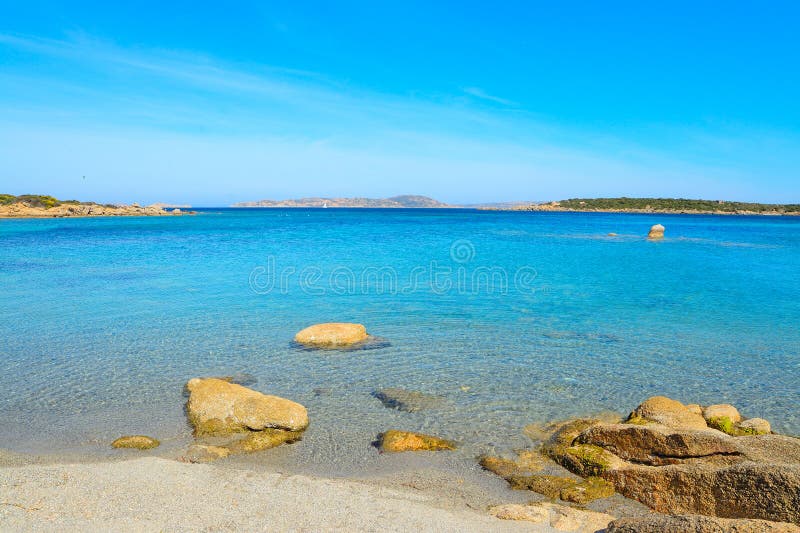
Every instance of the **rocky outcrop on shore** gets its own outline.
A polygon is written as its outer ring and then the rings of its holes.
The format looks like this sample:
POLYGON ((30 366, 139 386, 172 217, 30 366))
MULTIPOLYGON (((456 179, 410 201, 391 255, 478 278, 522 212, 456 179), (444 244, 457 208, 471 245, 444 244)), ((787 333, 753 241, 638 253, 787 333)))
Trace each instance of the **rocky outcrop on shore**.
MULTIPOLYGON (((636 408, 625 423, 611 424, 585 419, 564 424, 544 443, 543 452, 571 471, 583 476, 596 475, 612 483, 618 492, 663 513, 693 513, 725 518, 745 518, 792 522, 800 522, 800 440, 790 437, 767 434, 733 435, 707 426, 705 419, 679 402, 663 397, 653 397, 636 408)), ((712 415, 734 415, 729 405, 724 408, 704 409, 712 415)))
POLYGON ((348 347, 361 342, 365 341, 369 338, 365 326, 360 324, 348 323, 324 323, 310 326, 302 330, 296 334, 294 340, 298 343, 305 346, 315 348, 325 348, 348 347))
POLYGON ((64 203, 51 207, 43 207, 33 206, 24 202, 0 205, 0 218, 51 218, 74 217, 117 216, 170 216, 183 214, 180 210, 167 211, 159 207, 150 206, 142 207, 136 204, 115 206, 111 205, 72 203, 64 203))

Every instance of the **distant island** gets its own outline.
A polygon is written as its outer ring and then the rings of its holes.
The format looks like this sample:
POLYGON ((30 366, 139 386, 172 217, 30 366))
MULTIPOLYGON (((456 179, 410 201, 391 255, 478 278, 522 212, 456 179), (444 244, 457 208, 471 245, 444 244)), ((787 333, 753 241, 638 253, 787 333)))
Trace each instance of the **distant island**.
POLYGON ((459 207, 443 203, 429 197, 417 195, 401 195, 382 199, 366 198, 330 198, 318 197, 282 200, 265 200, 235 203, 230 207, 264 207, 268 208, 275 207, 281 208, 290 207, 301 207, 362 208, 442 208, 459 207))
POLYGON ((543 203, 520 205, 508 208, 487 207, 483 209, 527 211, 558 211, 591 212, 648 213, 702 214, 739 214, 778 215, 800 215, 800 204, 770 204, 726 201, 718 200, 705 200, 662 198, 634 198, 621 197, 617 198, 579 198, 543 203))
POLYGON ((73 200, 60 200, 52 196, 44 195, 20 195, 0 194, 0 218, 50 218, 73 217, 116 216, 153 216, 176 215, 185 214, 179 208, 168 211, 158 205, 146 206, 144 207, 134 203, 129 205, 103 204, 73 200))

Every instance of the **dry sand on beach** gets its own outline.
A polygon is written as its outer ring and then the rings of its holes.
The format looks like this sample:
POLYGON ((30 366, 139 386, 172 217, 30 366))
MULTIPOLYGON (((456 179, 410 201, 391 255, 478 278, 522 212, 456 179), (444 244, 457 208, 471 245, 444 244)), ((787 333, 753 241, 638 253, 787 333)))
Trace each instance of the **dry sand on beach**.
POLYGON ((553 531, 549 527, 527 523, 500 520, 467 507, 446 509, 438 506, 433 496, 348 481, 220 468, 209 464, 190 464, 152 456, 123 461, 62 464, 25 464, 0 467, 0 531, 354 531, 553 531))

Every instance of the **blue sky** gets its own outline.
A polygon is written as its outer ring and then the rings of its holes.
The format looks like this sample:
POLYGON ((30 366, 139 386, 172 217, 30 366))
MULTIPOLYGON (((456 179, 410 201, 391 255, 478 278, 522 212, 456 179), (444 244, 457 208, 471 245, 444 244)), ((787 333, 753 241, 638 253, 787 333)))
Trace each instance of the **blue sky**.
POLYGON ((238 2, 234 3, 160 2, 29 2, 0 3, 0 192, 36 193, 107 202, 175 202, 223 206, 235 201, 310 196, 380 196, 423 194, 454 203, 556 199, 581 196, 672 196, 800 203, 800 21, 797 3, 647 2, 508 2, 498 7, 484 2, 238 2))

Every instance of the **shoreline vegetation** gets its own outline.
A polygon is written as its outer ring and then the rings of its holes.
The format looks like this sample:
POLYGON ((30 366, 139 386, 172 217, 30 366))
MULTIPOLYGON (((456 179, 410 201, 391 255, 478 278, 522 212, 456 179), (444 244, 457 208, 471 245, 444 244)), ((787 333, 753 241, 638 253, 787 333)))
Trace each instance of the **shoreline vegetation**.
POLYGON ((93 202, 83 202, 76 200, 62 200, 46 195, 24 195, 16 196, 8 194, 0 194, 0 218, 51 218, 74 217, 141 216, 170 216, 188 214, 177 207, 168 211, 166 204, 156 204, 149 206, 141 206, 135 203, 129 205, 111 204, 100 204, 93 202))
POLYGON ((573 212, 645 213, 682 214, 748 215, 796 216, 800 215, 800 204, 772 204, 741 202, 733 202, 718 200, 702 200, 674 198, 635 198, 619 197, 617 198, 580 198, 503 208, 485 207, 481 209, 498 210, 528 211, 573 212))

